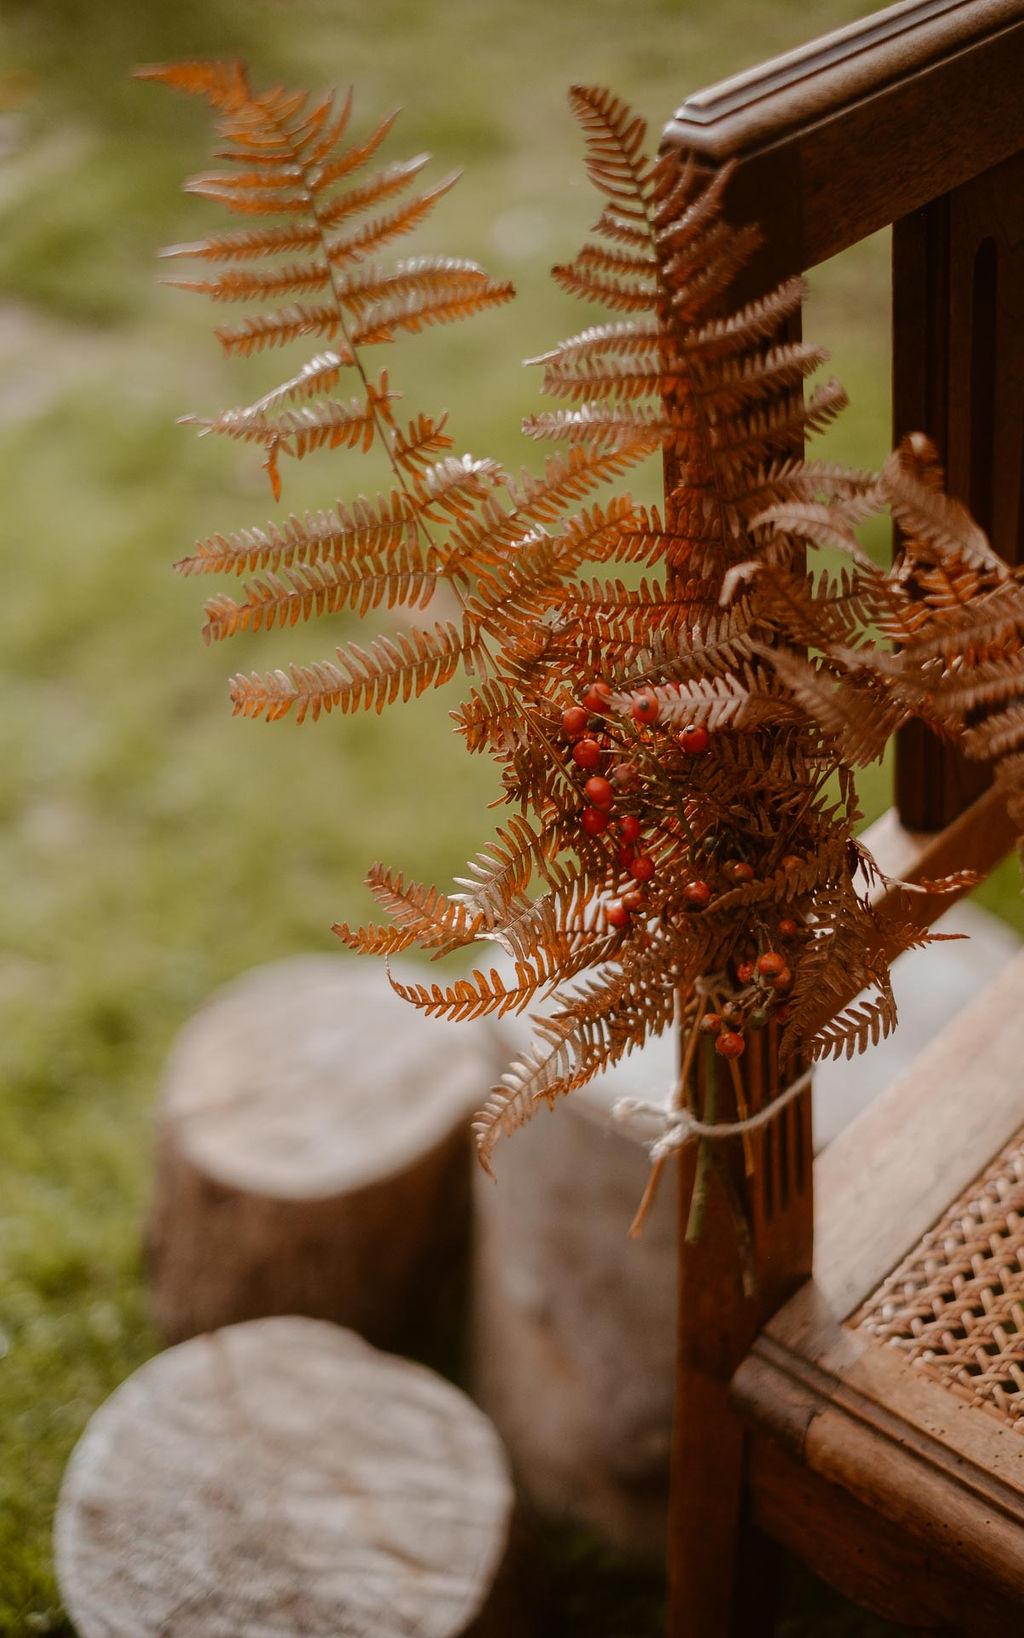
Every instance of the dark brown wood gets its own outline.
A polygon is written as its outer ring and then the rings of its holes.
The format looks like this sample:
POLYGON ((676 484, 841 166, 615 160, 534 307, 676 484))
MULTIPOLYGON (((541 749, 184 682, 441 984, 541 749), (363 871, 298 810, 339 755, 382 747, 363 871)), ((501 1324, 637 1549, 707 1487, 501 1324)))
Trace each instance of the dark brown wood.
MULTIPOLYGON (((965 502, 1008 562, 1021 561, 1022 427, 1024 423, 1024 154, 1017 154, 893 225, 893 442, 912 430, 926 431, 944 457, 949 491, 965 502)), ((919 723, 912 723, 896 737, 896 800, 903 822, 914 830, 935 830, 946 824, 985 788, 986 771, 949 748, 939 748, 919 723)))
MULTIPOLYGON (((678 1342, 670 1522, 670 1634, 699 1638, 718 1638, 733 1631, 750 1633, 749 1613, 733 1602, 737 1580, 734 1557, 741 1530, 744 1432, 729 1400, 729 1381, 765 1321, 810 1272, 813 1231, 811 1108, 807 1090, 773 1121, 747 1139, 713 1145, 718 1168, 710 1165, 711 1154, 692 1145, 680 1155, 678 1183, 679 1225, 678 1342), (701 1235, 694 1243, 686 1235, 703 1168, 707 1167, 701 1235), (742 1244, 729 1192, 749 1222, 750 1244, 742 1244)), ((716 1075, 712 1119, 726 1122, 771 1103, 781 1090, 775 1027, 753 1034, 740 1076, 744 1109, 740 1110, 731 1076, 709 1050, 697 1080, 700 1108, 709 1110, 707 1072, 716 1075)))
POLYGON ((817 1202, 814 1288, 836 1324, 848 1318, 986 1164, 1024 1120, 1024 1030, 1021 1026, 1024 957, 1019 957, 917 1059, 909 1071, 819 1155, 815 1164, 817 1202))
MULTIPOLYGON (((1016 561, 1021 523, 1021 326, 1020 227, 1024 0, 916 0, 887 10, 689 99, 665 132, 664 146, 687 149, 711 169, 733 161, 726 208, 734 223, 759 222, 764 242, 732 294, 747 301, 791 274, 800 273, 896 221, 894 240, 894 400, 897 431, 929 430, 949 464, 951 487, 989 522, 1000 550, 1016 561)), ((737 1629, 733 1598, 737 1532, 742 1524, 743 1437, 723 1395, 722 1375, 808 1262, 811 1238, 810 1119, 803 1099, 752 1146, 753 1174, 731 1171, 751 1210, 759 1293, 745 1293, 725 1192, 709 1188, 704 1243, 691 1247, 683 1235, 697 1157, 690 1151, 680 1160, 680 1317, 670 1555, 670 1638, 716 1638, 737 1629)), ((926 743, 902 749, 903 824, 890 815, 870 839, 884 868, 911 881, 971 864, 988 871, 1013 840, 1000 799, 926 743), (940 832, 930 842, 907 833, 908 819, 915 830, 940 832)), ((899 1583, 905 1552, 884 1539, 900 1509, 879 1529, 872 1488, 858 1496, 836 1502, 840 1530, 858 1519, 873 1524, 876 1580, 899 1583)), ((827 1453, 811 1478, 812 1501, 793 1515, 816 1548, 823 1533, 841 1558, 838 1535, 812 1516, 853 1469, 829 1472, 827 1453)), ((924 927, 946 906, 896 886, 879 895, 924 927)), ((808 1283, 781 1312, 812 1328, 822 1296, 808 1283)), ((741 1401, 748 1374, 762 1369, 775 1332, 770 1323, 737 1378, 741 1401)), ((993 1134, 984 1120, 972 1145, 947 1124, 941 1136, 965 1158, 993 1134)), ((771 1070, 749 1062, 744 1077, 752 1107, 765 1094, 771 1070)), ((859 1245, 878 1214, 863 1202, 865 1220, 844 1230, 859 1245)), ((769 1505, 761 1521, 790 1541, 794 1532, 769 1505)), ((918 1131, 916 1162, 941 1164, 918 1131)), ((793 1447, 801 1459, 818 1406, 793 1447)), ((989 1108, 1004 1114, 1007 1085, 1003 1081, 989 1108)), ((826 1331, 834 1345, 840 1322, 825 1309, 826 1331)), ((926 1530, 909 1554, 931 1550, 926 1530)), ((942 1600, 920 1607, 930 1622, 942 1600)), ((997 1608, 977 1600, 985 1619, 997 1608)), ((728 1100, 718 1119, 736 1114, 728 1100)))
POLYGON ((751 72, 711 87, 686 101, 665 131, 665 145, 689 149, 713 162, 738 161, 734 188, 747 188, 746 169, 773 185, 762 187, 755 216, 770 239, 776 238, 776 211, 799 216, 799 231, 785 240, 789 273, 806 270, 1011 156, 1020 146, 1020 88, 1024 75, 1024 0, 924 0, 888 9, 751 72), (964 117, 963 110, 983 110, 981 117, 964 117))
MULTIPOLYGON (((749 1471, 755 1518, 764 1531, 798 1557, 811 1562, 836 1590, 863 1606, 914 1631, 972 1633, 981 1638, 1018 1629, 1021 1606, 972 1574, 961 1574, 919 1538, 915 1539, 881 1512, 851 1495, 843 1486, 828 1481, 772 1439, 759 1436, 751 1440, 749 1471)), ((936 1527, 944 1522, 935 1515, 936 1527)))
POLYGON ((1023 955, 929 1047, 906 1074, 817 1158, 816 1275, 768 1323, 733 1381, 733 1400, 756 1431, 748 1473, 757 1521, 848 1594, 894 1618, 924 1626, 954 1620, 969 1633, 995 1633, 1013 1610, 1016 1630, 1024 1616, 1024 1444, 1012 1430, 911 1368, 900 1353, 847 1323, 895 1265, 1019 1129, 1024 1116, 1019 1065, 1024 1060, 1023 955))

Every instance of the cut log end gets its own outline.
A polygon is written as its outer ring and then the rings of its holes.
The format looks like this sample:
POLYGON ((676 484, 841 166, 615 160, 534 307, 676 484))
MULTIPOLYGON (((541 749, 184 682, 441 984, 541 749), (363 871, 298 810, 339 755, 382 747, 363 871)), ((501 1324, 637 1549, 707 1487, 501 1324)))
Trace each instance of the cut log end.
POLYGON ((301 1313, 350 1325, 380 1344, 403 1342, 431 1312, 431 1294, 449 1287, 465 1247, 468 1221, 468 1118, 493 1081, 501 1050, 486 1025, 453 1025, 425 1019, 392 993, 380 968, 341 955, 294 958, 251 973, 218 996, 184 1029, 169 1063, 158 1116, 157 1175, 147 1231, 148 1257, 158 1324, 171 1341, 262 1315, 301 1313))
POLYGON ((62 1597, 83 1638, 332 1638, 443 1638, 504 1630, 492 1600, 510 1538, 513 1496, 505 1455, 489 1422, 458 1390, 421 1366, 380 1353, 348 1331, 306 1318, 261 1320, 193 1339, 149 1361, 95 1413, 69 1463, 57 1507, 56 1566, 62 1597))

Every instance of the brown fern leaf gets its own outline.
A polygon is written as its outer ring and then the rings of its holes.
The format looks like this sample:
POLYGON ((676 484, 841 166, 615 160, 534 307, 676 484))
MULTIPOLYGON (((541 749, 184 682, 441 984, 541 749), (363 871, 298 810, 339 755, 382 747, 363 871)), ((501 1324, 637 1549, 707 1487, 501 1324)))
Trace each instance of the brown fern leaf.
POLYGON ((805 1043, 803 1050, 815 1059, 851 1057, 889 1035, 896 1026, 897 1012, 895 1001, 890 992, 847 1007, 805 1043))
POLYGON ((425 948, 432 950, 437 957, 466 946, 478 937, 485 923, 481 915, 468 911, 459 900, 441 894, 434 888, 405 882, 401 875, 397 875, 378 862, 368 872, 366 883, 377 901, 388 914, 396 926, 425 948))
POLYGON ((863 766, 878 759, 891 735, 906 717, 906 709, 888 695, 854 690, 849 684, 794 654, 772 649, 764 654, 789 692, 823 734, 834 742, 839 757, 851 766, 863 766))
POLYGON ((314 222, 306 224, 287 223, 271 228, 242 230, 210 236, 203 240, 171 246, 159 252, 165 259, 186 257, 212 261, 239 261, 324 246, 331 263, 357 260, 417 225, 457 180, 452 176, 390 216, 380 217, 346 235, 335 235, 325 241, 324 234, 347 218, 362 215, 408 187, 429 161, 429 155, 420 155, 411 160, 395 162, 381 169, 372 179, 335 198, 314 222))
POLYGON ((275 268, 271 271, 235 270, 214 279, 201 280, 177 278, 160 281, 170 287, 206 296, 214 301, 231 302, 255 299, 269 299, 292 294, 310 295, 323 291, 331 285, 330 269, 324 261, 315 260, 275 268))
MULTIPOLYGON (((321 155, 318 161, 319 169, 317 183, 320 191, 326 190, 341 179, 362 169, 367 165, 389 134, 398 116, 397 110, 384 117, 364 141, 331 158, 321 155)), ((337 218, 332 216, 332 207, 328 206, 323 212, 322 219, 327 227, 332 226, 337 218)))
MULTIPOLYGON (((652 358, 645 362, 625 356, 607 355, 603 357, 588 355, 583 362, 574 362, 572 357, 547 364, 541 391, 547 395, 578 399, 616 399, 632 400, 645 396, 660 395, 663 384, 677 379, 671 372, 671 360, 652 358)), ((683 363, 680 359, 678 369, 683 370, 683 363)))
POLYGON ((223 640, 241 631, 293 627, 297 622, 350 609, 362 616, 377 606, 425 607, 436 590, 437 575, 422 569, 417 554, 394 553, 385 568, 351 570, 334 562, 294 565, 286 581, 273 574, 245 586, 245 601, 240 603, 222 594, 206 602, 203 635, 206 642, 223 640))
POLYGON ((500 926, 510 903, 523 893, 535 870, 544 875, 547 871, 547 861, 551 848, 550 838, 535 830, 524 816, 514 815, 507 826, 500 829, 488 847, 466 866, 470 876, 456 879, 457 884, 465 890, 460 896, 460 902, 489 928, 500 926))
POLYGON ((388 497, 378 497, 375 503, 361 496, 350 507, 339 501, 332 512, 306 513, 303 520, 291 515, 283 527, 269 521, 265 526, 214 536, 197 543, 195 553, 174 565, 181 574, 249 572, 271 566, 278 569, 325 560, 341 563, 379 557, 380 553, 402 548, 413 551, 415 509, 407 496, 396 490, 388 497))
POLYGON ((486 680, 481 689, 471 691, 470 698, 451 713, 456 731, 464 737, 468 752, 509 750, 531 732, 522 711, 519 696, 501 679, 486 680))
POLYGON ((511 300, 515 293, 513 284, 469 277, 463 283, 453 277, 440 280, 434 288, 426 281, 425 287, 379 301, 368 309, 353 338, 360 346, 393 341, 396 331, 414 334, 436 324, 446 324, 470 317, 511 300))
POLYGON ((351 951, 358 954, 388 957, 402 953, 418 942, 416 934, 393 927, 382 928, 373 924, 354 929, 346 923, 335 923, 331 929, 351 951))
POLYGON ((391 400, 385 374, 376 388, 371 387, 367 400, 354 398, 345 404, 329 399, 316 406, 269 417, 265 411, 246 408, 226 410, 211 419, 192 415, 182 418, 183 423, 198 426, 202 432, 224 435, 236 440, 258 443, 299 459, 322 446, 370 449, 374 440, 377 411, 391 400))
POLYGON ((408 474, 419 477, 448 449, 452 447, 453 439, 443 430, 447 419, 446 413, 437 418, 420 412, 414 421, 410 423, 404 433, 396 430, 391 446, 391 452, 394 459, 408 474))
POLYGON ((799 311, 807 294, 807 286, 803 279, 796 277, 786 281, 775 290, 725 318, 716 318, 688 330, 685 339, 687 351, 706 360, 716 356, 729 356, 744 348, 775 340, 785 320, 799 311))
MULTIPOLYGON (((414 478, 413 489, 416 514, 428 521, 445 521, 447 517, 463 521, 471 517, 474 511, 489 499, 490 493, 495 486, 507 482, 507 475, 498 462, 490 458, 446 457, 433 463, 414 478)), ((457 547, 450 545, 446 549, 433 548, 443 558, 447 571, 452 572, 459 556, 457 547)))
POLYGON ((508 483, 510 505, 503 505, 496 496, 483 507, 479 518, 463 524, 452 533, 446 563, 447 572, 468 579, 483 568, 506 562, 509 552, 536 527, 559 521, 566 506, 650 455, 659 446, 648 430, 638 427, 635 434, 611 449, 571 448, 566 456, 553 457, 546 462, 544 476, 538 480, 525 473, 518 484, 508 483))
POLYGON ((881 489, 893 515, 911 541, 914 557, 921 558, 928 554, 948 553, 1003 580, 1010 574, 1007 566, 992 549, 982 531, 962 505, 946 495, 936 485, 936 475, 941 476, 934 447, 918 434, 904 440, 886 462, 881 475, 881 489))
MULTIPOLYGON (((332 265, 338 266, 355 261, 359 261, 419 227, 459 179, 458 173, 454 173, 391 212, 376 216, 361 226, 343 234, 332 234, 327 242, 328 257, 332 265)), ((402 186, 427 160, 427 156, 420 156, 417 160, 389 168, 390 175, 382 175, 372 194, 370 188, 358 190, 363 197, 361 208, 366 209, 402 186)), ((341 201, 336 201, 325 214, 332 224, 342 219, 341 201)))
POLYGON ((279 669, 265 675, 237 675, 231 679, 231 696, 234 714, 278 720, 295 707, 297 722, 335 709, 344 714, 359 709, 374 709, 378 713, 398 699, 405 701, 450 680, 468 653, 460 629, 448 623, 428 632, 414 628, 394 638, 378 638, 367 651, 354 644, 337 651, 338 663, 323 661, 307 666, 292 665, 287 672, 279 669))
POLYGON ((183 93, 204 96, 216 110, 232 114, 250 103, 253 96, 245 64, 238 60, 218 62, 191 60, 169 64, 140 66, 134 70, 134 76, 140 80, 157 81, 183 93))
MULTIPOLYGON (((977 759, 988 760, 1005 756, 1008 752, 1018 749, 1024 740, 1024 705, 1015 702, 1005 711, 992 715, 976 726, 967 728, 963 734, 962 743, 967 754, 977 759)), ((1024 684, 1024 665, 1018 665, 1018 695, 1024 684)))
POLYGON ((635 1028, 612 1029, 608 1016, 633 1010, 626 1001, 629 980, 618 980, 607 986, 597 985, 562 1010, 562 1015, 537 1021, 542 1042, 513 1062, 473 1124, 479 1159, 487 1172, 499 1137, 510 1134, 531 1119, 543 1101, 551 1105, 557 1097, 575 1089, 626 1056, 650 1034, 660 1033, 674 1020, 675 998, 671 987, 661 986, 635 1009, 635 1028))
POLYGON ((525 360, 528 365, 545 367, 584 358, 596 360, 604 355, 619 356, 637 356, 655 362, 670 343, 664 336, 656 316, 589 327, 544 353, 525 360))
POLYGON ((244 407, 237 413, 249 415, 270 410, 284 402, 312 398, 331 393, 340 381, 343 369, 355 363, 355 353, 343 345, 341 349, 330 350, 315 355, 297 373, 250 405, 244 407))
MULTIPOLYGON (((474 1019, 489 1014, 499 1016, 521 1012, 551 983, 528 962, 518 961, 514 964, 516 983, 509 988, 497 969, 493 967, 488 975, 475 969, 468 978, 456 980, 451 986, 404 984, 391 977, 391 986, 395 993, 430 1016, 443 1016, 455 1021, 474 1019)), ((557 952, 552 952, 552 959, 557 973, 557 952)))
POLYGON ((585 403, 577 410, 534 413, 524 418, 522 429, 526 436, 537 439, 558 439, 578 443, 587 443, 591 448, 610 447, 618 449, 634 445, 639 438, 650 438, 664 444, 672 443, 677 433, 676 425, 653 410, 616 411, 585 403))
POLYGON ((577 85, 570 90, 570 105, 586 137, 586 169, 595 186, 614 202, 617 211, 629 214, 641 207, 651 176, 651 168, 645 160, 643 149, 647 124, 632 112, 620 99, 604 89, 577 85))
POLYGON ((310 307, 297 302, 289 307, 255 315, 235 326, 223 327, 215 332, 225 353, 230 356, 249 356, 270 347, 284 346, 305 336, 321 336, 332 340, 342 330, 343 320, 339 311, 333 304, 310 307))
POLYGON ((658 294, 656 287, 645 281, 628 280, 620 276, 602 275, 588 267, 574 264, 555 267, 552 271, 553 278, 566 293, 604 306, 614 310, 635 313, 650 313, 656 309, 658 294))

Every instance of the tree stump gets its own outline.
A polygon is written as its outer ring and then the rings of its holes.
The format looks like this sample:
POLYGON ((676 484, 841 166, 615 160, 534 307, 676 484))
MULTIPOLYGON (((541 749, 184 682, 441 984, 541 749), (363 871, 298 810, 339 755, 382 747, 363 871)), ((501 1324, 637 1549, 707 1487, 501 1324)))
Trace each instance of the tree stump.
POLYGON ((381 967, 341 956, 308 956, 257 969, 223 991, 184 1028, 170 1058, 158 1113, 156 1178, 146 1237, 157 1324, 171 1341, 244 1320, 272 1314, 304 1314, 345 1324, 380 1344, 411 1343, 451 1306, 451 1291, 468 1246, 470 1151, 467 1118, 488 1094, 501 1056, 487 1023, 457 1025, 425 1018, 392 993, 381 967))
POLYGON ((62 1597, 81 1638, 425 1638, 518 1633, 501 1601, 507 1582, 498 1576, 509 1547, 514 1498, 506 1458, 491 1424, 461 1392, 422 1366, 378 1352, 349 1331, 304 1318, 274 1318, 198 1337, 153 1358, 116 1390, 90 1421, 64 1473, 55 1526, 56 1566, 62 1597))
POLYGON ((673 1395, 676 1264, 674 1167, 668 1167, 639 1240, 628 1233, 650 1172, 643 1144, 610 1121, 612 1104, 626 1095, 662 1102, 675 1077, 675 1042, 664 1037, 612 1072, 535 1116, 531 1124, 501 1142, 495 1154, 496 1185, 481 1172, 474 1183, 477 1216, 474 1268, 473 1391, 502 1434, 523 1487, 540 1511, 585 1521, 618 1549, 638 1559, 664 1558, 673 1395))

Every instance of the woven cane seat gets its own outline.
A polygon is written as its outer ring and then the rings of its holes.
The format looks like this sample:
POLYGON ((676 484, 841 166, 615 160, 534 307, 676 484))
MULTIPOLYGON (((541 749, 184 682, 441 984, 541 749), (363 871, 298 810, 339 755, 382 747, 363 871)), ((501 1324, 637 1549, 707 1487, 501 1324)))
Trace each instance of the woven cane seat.
POLYGON ((918 1242, 851 1321, 866 1334, 894 1346, 922 1374, 1024 1435, 1024 1131, 1018 1132, 997 1158, 918 1242))
POLYGON ((1023 954, 919 1056, 912 1068, 816 1159, 814 1171, 817 1252, 815 1274, 769 1322, 733 1380, 733 1399, 749 1428, 748 1485, 753 1519, 851 1597, 917 1629, 986 1635, 1024 1629, 1024 1013, 1023 954))

